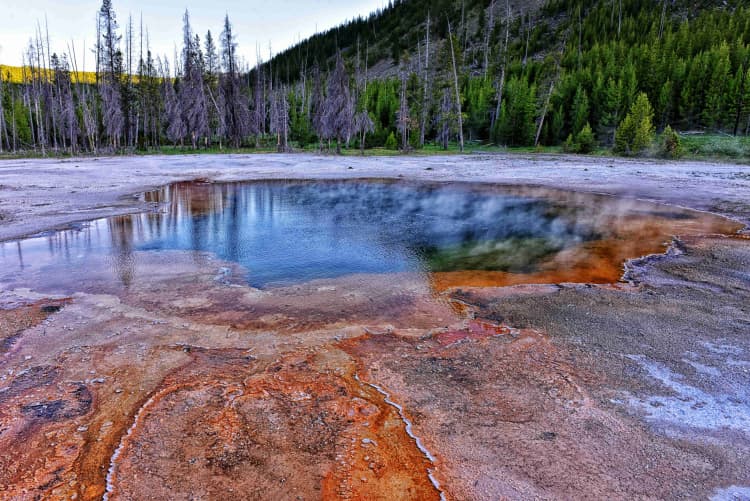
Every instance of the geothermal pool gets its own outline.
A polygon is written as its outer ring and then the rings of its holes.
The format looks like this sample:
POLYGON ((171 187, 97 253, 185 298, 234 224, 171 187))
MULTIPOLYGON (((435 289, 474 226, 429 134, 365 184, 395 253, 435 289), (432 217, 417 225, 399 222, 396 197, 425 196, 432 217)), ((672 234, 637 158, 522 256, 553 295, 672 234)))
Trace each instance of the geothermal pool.
POLYGON ((92 262, 104 258, 109 265, 111 282, 127 288, 140 278, 139 256, 164 251, 192 252, 198 260, 206 254, 242 266, 244 279, 251 287, 266 288, 359 274, 419 273, 438 290, 458 286, 561 282, 611 282, 619 279, 625 259, 662 251, 673 235, 732 231, 732 223, 717 217, 629 200, 540 189, 463 184, 420 183, 385 180, 311 181, 287 180, 238 183, 178 183, 140 196, 154 204, 153 212, 101 219, 18 241, 0 243, 0 280, 18 285, 26 280, 49 286, 74 280, 84 283, 92 262))

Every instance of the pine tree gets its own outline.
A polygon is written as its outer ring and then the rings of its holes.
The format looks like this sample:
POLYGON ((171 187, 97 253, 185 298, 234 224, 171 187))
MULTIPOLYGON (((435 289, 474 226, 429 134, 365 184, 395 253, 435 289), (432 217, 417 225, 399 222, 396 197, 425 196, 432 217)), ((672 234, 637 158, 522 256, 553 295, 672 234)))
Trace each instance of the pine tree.
POLYGON ((618 128, 615 139, 615 151, 628 155, 633 155, 641 153, 652 144, 654 137, 653 115, 654 115, 651 105, 645 93, 639 93, 629 112, 624 119, 618 128))
POLYGON ((711 53, 710 60, 711 67, 709 80, 703 83, 706 87, 705 105, 702 115, 702 120, 705 126, 714 129, 719 129, 727 122, 728 117, 726 111, 726 100, 728 93, 727 85, 729 80, 730 74, 729 48, 725 42, 720 47, 711 53))
POLYGON ((573 103, 572 122, 572 132, 574 135, 579 133, 589 121, 589 103, 587 93, 580 84, 577 89, 573 103))
POLYGON ((596 141, 590 124, 587 121, 575 137, 575 152, 584 154, 591 153, 596 146, 596 141))
POLYGON ((661 135, 660 142, 660 153, 662 157, 673 159, 678 158, 682 153, 679 135, 668 125, 667 125, 661 135))
POLYGON ((613 144, 615 131, 620 120, 622 105, 622 89, 620 81, 615 82, 614 78, 610 77, 607 82, 600 111, 601 117, 599 125, 599 134, 601 139, 603 136, 605 144, 613 144))
POLYGON ((533 146, 535 130, 536 90, 525 79, 511 78, 506 87, 506 97, 501 107, 501 113, 496 125, 497 129, 496 136, 499 143, 511 146, 533 146))

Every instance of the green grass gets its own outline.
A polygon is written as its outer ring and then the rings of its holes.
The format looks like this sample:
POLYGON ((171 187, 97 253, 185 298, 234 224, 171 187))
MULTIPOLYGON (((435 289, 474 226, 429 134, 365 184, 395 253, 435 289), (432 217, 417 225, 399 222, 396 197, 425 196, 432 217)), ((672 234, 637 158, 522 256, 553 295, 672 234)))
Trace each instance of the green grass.
MULTIPOLYGON (((717 134, 681 134, 682 160, 713 160, 746 163, 750 162, 750 136, 737 137, 717 134)), ((261 154, 276 153, 276 146, 267 142, 258 147, 243 147, 239 148, 211 146, 211 147, 194 149, 188 146, 164 145, 158 148, 118 152, 114 154, 103 152, 96 155, 85 153, 80 156, 177 155, 208 154, 261 154)), ((517 147, 502 147, 474 141, 465 143, 464 154, 494 154, 503 153, 528 155, 541 154, 567 155, 561 146, 517 147)), ((411 150, 407 153, 380 147, 368 148, 363 153, 367 157, 411 155, 412 156, 456 155, 461 153, 457 143, 451 143, 446 151, 435 143, 428 143, 423 148, 411 150)), ((37 150, 0 153, 0 159, 42 158, 46 157, 59 158, 67 158, 71 155, 66 152, 49 152, 44 156, 37 150)), ((319 153, 318 144, 309 144, 302 148, 292 143, 293 152, 319 153)), ((587 156, 596 157, 610 157, 615 156, 609 148, 600 147, 587 156)), ((342 148, 342 156, 355 157, 360 155, 360 151, 357 147, 342 148)), ((656 158, 658 154, 657 141, 645 157, 656 158)), ((334 148, 330 154, 336 153, 334 148)))
POLYGON ((683 158, 733 160, 743 160, 747 161, 750 157, 750 137, 744 136, 733 136, 713 134, 680 134, 680 141, 684 154, 683 158))

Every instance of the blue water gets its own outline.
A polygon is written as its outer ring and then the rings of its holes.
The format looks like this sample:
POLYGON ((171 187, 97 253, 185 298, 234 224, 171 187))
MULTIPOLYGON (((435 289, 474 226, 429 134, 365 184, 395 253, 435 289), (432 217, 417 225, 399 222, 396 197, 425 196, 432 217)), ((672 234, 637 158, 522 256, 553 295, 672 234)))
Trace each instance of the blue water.
POLYGON ((70 230, 12 243, 0 243, 0 264, 6 267, 34 265, 34 261, 69 262, 71 272, 82 272, 88 255, 105 254, 112 257, 116 267, 132 266, 134 253, 173 250, 209 252, 222 259, 239 263, 247 270, 247 282, 257 287, 294 283, 358 273, 421 272, 475 269, 520 272, 533 272, 541 262, 557 252, 595 237, 594 230, 576 216, 574 209, 558 207, 548 200, 513 194, 497 188, 460 184, 426 184, 392 181, 361 180, 357 181, 277 181, 215 184, 180 183, 144 195, 146 201, 154 202, 155 212, 96 220, 77 230, 70 230))
MULTIPOLYGON (((553 207, 544 200, 520 197, 464 185, 429 185, 409 183, 366 181, 312 182, 286 181, 203 185, 176 185, 162 194, 169 208, 157 228, 152 228, 147 237, 135 245, 136 250, 196 250, 212 252, 221 258, 239 263, 248 270, 248 280, 253 286, 304 281, 356 273, 381 273, 407 271, 432 271, 438 265, 442 271, 463 269, 466 255, 497 256, 497 249, 510 242, 539 244, 552 252, 579 243, 593 233, 574 220, 561 218, 553 207), (203 202, 196 208, 196 196, 203 202), (458 262, 451 266, 451 256, 458 262)), ((535 260, 516 259, 508 265, 507 259, 501 263, 482 263, 481 268, 509 271, 532 271, 535 260)))

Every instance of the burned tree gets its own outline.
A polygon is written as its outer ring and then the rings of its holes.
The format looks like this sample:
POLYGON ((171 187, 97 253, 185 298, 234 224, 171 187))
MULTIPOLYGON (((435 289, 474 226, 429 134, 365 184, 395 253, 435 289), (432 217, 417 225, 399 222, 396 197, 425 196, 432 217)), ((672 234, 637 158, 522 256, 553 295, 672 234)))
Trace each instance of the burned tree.
POLYGON ((5 112, 3 104, 4 98, 3 80, 3 76, 0 71, 0 153, 3 153, 4 149, 4 144, 6 144, 8 149, 10 148, 9 143, 6 123, 5 116, 5 112))
POLYGON ((79 126, 73 94, 69 64, 66 56, 59 57, 54 53, 51 59, 52 64, 54 95, 54 110, 56 126, 63 148, 68 147, 71 155, 77 150, 79 130, 79 126))
POLYGON ((221 35, 221 55, 223 70, 220 80, 220 92, 224 117, 223 121, 227 137, 237 149, 246 137, 257 132, 251 125, 248 100, 242 92, 236 56, 237 45, 228 16, 225 16, 224 29, 221 35))
POLYGON ((175 89, 175 82, 170 73, 168 63, 165 61, 162 65, 162 93, 164 105, 163 121, 167 124, 166 133, 168 139, 175 145, 183 140, 186 134, 186 127, 183 119, 183 115, 179 98, 175 89))
POLYGON ((409 105, 407 95, 408 71, 407 62, 409 58, 402 58, 402 66, 400 72, 401 85, 400 89, 399 108, 396 114, 397 129, 401 136, 401 149, 406 152, 409 147, 409 135, 412 124, 409 105))
POLYGON ((461 99, 456 61, 456 56, 454 46, 454 42, 450 22, 448 22, 448 36, 450 44, 451 59, 452 65, 452 70, 454 82, 454 86, 456 97, 456 103, 458 124, 459 146, 460 151, 463 152, 464 148, 463 127, 463 121, 461 105, 461 99))
POLYGON ((289 105, 287 97, 287 91, 282 87, 277 87, 277 89, 271 93, 270 100, 270 132, 276 135, 277 141, 277 151, 281 153, 289 151, 288 141, 289 129, 289 105))
POLYGON ((193 149, 197 148, 199 139, 208 135, 209 131, 209 125, 208 112, 203 77, 203 60, 198 37, 193 35, 189 19, 189 14, 186 10, 183 20, 183 44, 182 66, 183 72, 180 89, 179 98, 186 133, 191 142, 193 149))
POLYGON ((322 150, 323 141, 326 137, 324 114, 325 110, 325 97, 323 91, 323 87, 322 76, 319 67, 316 65, 313 69, 313 83, 311 109, 311 120, 314 131, 318 138, 319 150, 322 150))
POLYGON ((366 110, 363 110, 355 114, 353 121, 353 133, 359 135, 360 147, 360 154, 364 156, 364 150, 366 142, 366 135, 375 131, 374 123, 366 110))
POLYGON ((328 82, 328 93, 325 99, 323 118, 324 137, 336 139, 337 143, 336 149, 337 154, 341 154, 341 145, 344 140, 348 140, 352 131, 353 107, 349 86, 349 76, 340 52, 337 55, 335 68, 328 82))
POLYGON ((98 28, 99 38, 97 44, 97 58, 98 66, 102 71, 98 73, 104 131, 109 141, 110 146, 116 150, 119 146, 124 124, 124 119, 122 111, 121 80, 123 69, 123 55, 119 48, 120 37, 117 33, 118 26, 111 0, 103 0, 98 16, 98 28))

